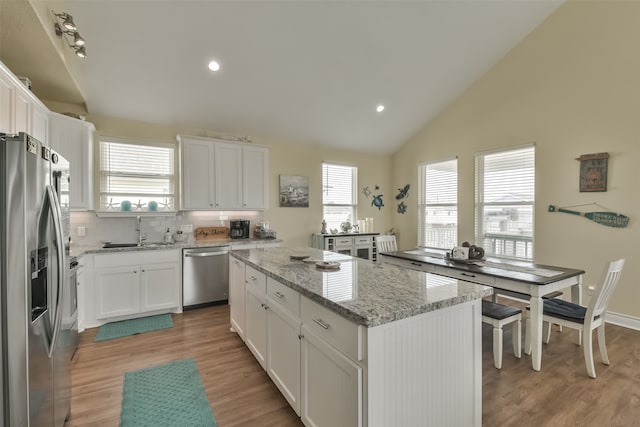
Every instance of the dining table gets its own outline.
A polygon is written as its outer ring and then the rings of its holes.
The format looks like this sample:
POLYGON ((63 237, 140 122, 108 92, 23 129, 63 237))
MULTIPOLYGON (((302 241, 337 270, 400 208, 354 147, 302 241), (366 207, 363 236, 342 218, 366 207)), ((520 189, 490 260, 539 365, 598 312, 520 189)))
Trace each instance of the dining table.
POLYGON ((511 259, 491 258, 480 260, 461 260, 449 258, 446 252, 434 252, 422 249, 414 249, 380 253, 377 255, 381 261, 471 282, 493 287, 496 294, 516 295, 519 299, 526 298, 529 303, 530 329, 527 341, 531 341, 531 358, 533 371, 541 370, 543 330, 543 302, 545 296, 558 291, 569 291, 570 301, 580 305, 582 296, 582 281, 585 270, 541 264, 511 259))

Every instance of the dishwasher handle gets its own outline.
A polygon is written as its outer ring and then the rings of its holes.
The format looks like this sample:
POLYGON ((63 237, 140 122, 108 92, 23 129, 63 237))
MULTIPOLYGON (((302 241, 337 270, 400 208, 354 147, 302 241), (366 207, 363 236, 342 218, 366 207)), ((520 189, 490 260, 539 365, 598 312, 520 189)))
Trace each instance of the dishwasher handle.
POLYGON ((188 252, 184 253, 184 257, 207 257, 216 256, 227 255, 229 251, 218 251, 214 252, 198 252, 190 253, 188 252))

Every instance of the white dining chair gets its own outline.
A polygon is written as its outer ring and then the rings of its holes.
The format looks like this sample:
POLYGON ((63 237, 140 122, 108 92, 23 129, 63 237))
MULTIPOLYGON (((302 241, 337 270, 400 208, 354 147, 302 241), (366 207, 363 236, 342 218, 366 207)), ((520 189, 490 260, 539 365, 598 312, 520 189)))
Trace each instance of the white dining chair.
MULTIPOLYGON (((610 262, 586 307, 581 305, 560 299, 546 299, 543 303, 543 319, 544 323, 543 336, 547 344, 550 339, 550 324, 553 323, 575 329, 579 331, 583 347, 586 366, 588 374, 591 378, 596 378, 596 373, 594 365, 592 331, 597 328, 598 341, 600 354, 603 364, 609 365, 609 360, 606 348, 605 333, 606 308, 618 282, 626 259, 619 260, 610 262)), ((526 326, 525 348, 529 354, 531 352, 530 331, 530 321, 527 317, 526 326)))
POLYGON ((375 240, 378 253, 387 252, 393 252, 397 251, 397 245, 395 235, 380 235, 375 237, 375 240))

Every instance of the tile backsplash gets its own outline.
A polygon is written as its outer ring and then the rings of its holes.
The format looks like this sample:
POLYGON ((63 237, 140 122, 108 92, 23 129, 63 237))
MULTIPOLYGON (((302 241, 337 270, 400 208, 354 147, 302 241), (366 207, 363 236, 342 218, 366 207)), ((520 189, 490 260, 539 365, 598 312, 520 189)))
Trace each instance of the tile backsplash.
MULTIPOLYGON (((98 217, 95 212, 71 212, 71 220, 70 235, 73 244, 91 245, 107 241, 121 243, 136 242, 138 237, 136 216, 120 217, 98 217), (84 227, 84 236, 80 236, 79 230, 84 227)), ((229 220, 241 219, 250 220, 252 230, 255 223, 265 220, 263 212, 257 211, 218 211, 214 212, 200 211, 179 212, 174 216, 142 216, 142 223, 143 237, 150 242, 162 241, 168 227, 172 234, 179 230, 181 225, 193 225, 193 229, 203 226, 229 226, 229 220)), ((193 234, 189 232, 188 240, 193 241, 193 234)))

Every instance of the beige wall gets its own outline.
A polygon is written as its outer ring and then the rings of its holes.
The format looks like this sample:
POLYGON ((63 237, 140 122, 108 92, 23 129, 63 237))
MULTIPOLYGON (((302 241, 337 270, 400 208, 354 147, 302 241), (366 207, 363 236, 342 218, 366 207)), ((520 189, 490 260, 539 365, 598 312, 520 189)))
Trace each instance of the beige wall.
MULTIPOLYGON (((562 7, 436 119, 393 156, 393 187, 408 182, 416 184, 418 163, 459 156, 459 239, 473 241, 473 155, 478 151, 533 142, 536 146, 536 185, 535 260, 540 263, 579 268, 587 271, 585 282, 590 285, 597 280, 606 262, 621 257, 628 259, 621 281, 610 306, 611 311, 640 318, 640 288, 636 282, 640 269, 637 263, 639 232, 637 218, 640 207, 639 189, 640 177, 640 119, 640 56, 638 52, 640 36, 640 2, 569 2, 562 7), (574 159, 582 154, 604 152, 610 153, 607 192, 580 193, 578 186, 579 162, 574 159), (549 204, 568 206, 595 202, 631 218, 629 227, 621 229, 606 227, 577 216, 546 212, 549 204)), ((415 232, 417 219, 412 208, 405 223, 399 223, 401 247, 410 247, 416 244, 415 232)), ((599 210, 595 207, 584 207, 584 211, 599 210)))
MULTIPOLYGON (((307 145, 298 143, 275 141, 253 137, 254 144, 269 146, 269 208, 265 212, 265 218, 277 233, 277 237, 284 240, 287 246, 310 246, 311 234, 320 232, 322 219, 322 186, 321 169, 323 161, 352 165, 358 167, 358 187, 360 192, 363 186, 369 186, 373 191, 374 185, 379 185, 386 206, 379 210, 371 206, 371 198, 366 198, 359 192, 358 218, 373 217, 375 231, 383 233, 390 228, 395 207, 390 189, 391 173, 391 156, 374 155, 307 145), (310 193, 309 208, 279 208, 279 178, 280 174, 289 175, 303 175, 309 177, 310 193)), ((224 136, 213 131, 152 124, 100 116, 88 116, 87 119, 96 125, 96 136, 103 135, 134 138, 154 138, 167 141, 175 141, 176 134, 185 134, 198 136, 217 137, 224 136)), ((66 106, 58 104, 58 108, 66 106)))

